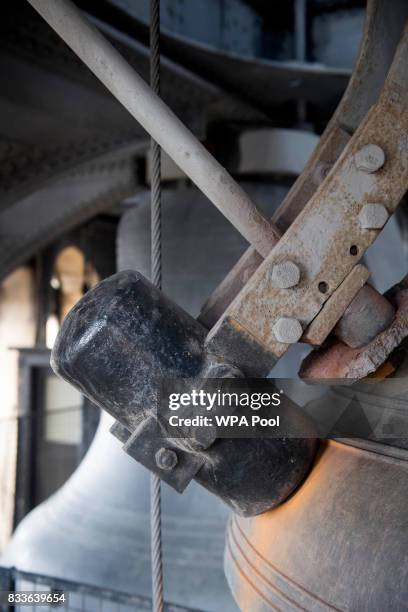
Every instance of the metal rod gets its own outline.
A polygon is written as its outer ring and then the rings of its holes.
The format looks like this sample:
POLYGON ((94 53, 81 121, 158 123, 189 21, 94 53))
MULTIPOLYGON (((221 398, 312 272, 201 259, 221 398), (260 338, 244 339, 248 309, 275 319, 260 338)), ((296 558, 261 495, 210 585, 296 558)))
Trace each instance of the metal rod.
MULTIPOLYGON (((296 60, 302 63, 306 61, 307 42, 306 41, 306 0, 295 0, 295 54, 296 60)), ((298 119, 299 123, 304 123, 306 118, 306 104, 304 99, 299 99, 297 103, 298 119)))
MULTIPOLYGON (((153 612, 164 612, 162 543, 161 482, 159 476, 153 473, 150 477, 150 510, 151 532, 151 559, 152 581, 152 604, 153 612)), ((161 289, 162 281, 162 254, 161 223, 162 219, 161 208, 161 148, 152 137, 151 142, 152 173, 151 184, 151 278, 154 285, 161 289)), ((150 84, 153 91, 156 95, 160 96, 160 0, 150 0, 150 84)))
POLYGON ((297 61, 302 62, 306 62, 306 0, 295 0, 295 56, 297 61))
POLYGON ((152 90, 93 24, 91 24, 70 0, 27 0, 82 60, 161 147, 260 254, 266 257, 279 239, 274 227, 243 190, 160 98, 152 90))

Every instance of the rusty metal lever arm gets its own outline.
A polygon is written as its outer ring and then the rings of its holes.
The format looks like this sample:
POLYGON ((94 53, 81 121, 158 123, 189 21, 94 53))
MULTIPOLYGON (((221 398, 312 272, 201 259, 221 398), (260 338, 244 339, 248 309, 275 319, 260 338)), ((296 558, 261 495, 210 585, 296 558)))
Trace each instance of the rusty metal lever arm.
POLYGON ((236 360, 231 362, 241 366, 245 373, 250 372, 262 355, 264 359, 264 372, 268 372, 273 363, 285 353, 289 344, 299 341, 307 327, 324 307, 325 303, 352 271, 356 264, 379 234, 389 215, 393 214, 408 188, 408 26, 404 32, 378 102, 371 109, 351 139, 331 172, 270 254, 247 283, 211 331, 207 340, 208 349, 227 357, 230 346, 234 347, 236 360), (275 268, 295 266, 298 271, 297 277, 283 279, 275 274, 275 268))
MULTIPOLYGON (((286 231, 322 183, 368 111, 377 101, 403 31, 403 25, 408 17, 408 3, 404 0, 368 0, 365 27, 358 58, 348 86, 336 111, 305 168, 272 218, 275 225, 282 233, 286 231), (388 33, 384 37, 385 24, 388 33)), ((213 326, 249 279, 261 264, 263 259, 251 246, 223 280, 203 306, 199 319, 208 329, 213 326)))

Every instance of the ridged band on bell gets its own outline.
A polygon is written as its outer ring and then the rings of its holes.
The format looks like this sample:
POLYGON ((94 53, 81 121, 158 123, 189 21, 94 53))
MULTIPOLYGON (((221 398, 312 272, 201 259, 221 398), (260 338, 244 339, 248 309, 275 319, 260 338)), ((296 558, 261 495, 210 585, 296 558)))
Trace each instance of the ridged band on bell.
MULTIPOLYGON (((205 329, 193 318, 167 298, 141 275, 133 271, 125 271, 106 279, 85 295, 65 319, 53 350, 52 365, 56 372, 117 419, 128 431, 130 440, 144 428, 147 434, 137 439, 139 449, 141 440, 145 449, 136 458, 153 471, 157 468, 155 454, 164 440, 154 441, 149 429, 157 396, 158 383, 161 378, 196 378, 204 371, 207 363, 204 349, 205 329)), ((218 496, 238 513, 245 516, 259 514, 275 506, 287 498, 304 477, 313 458, 316 443, 310 439, 218 439, 205 450, 183 449, 183 457, 174 469, 159 474, 177 490, 182 490, 186 484, 183 469, 188 470, 188 482, 194 476, 196 481, 218 496), (177 482, 177 475, 181 473, 184 480, 177 482)))

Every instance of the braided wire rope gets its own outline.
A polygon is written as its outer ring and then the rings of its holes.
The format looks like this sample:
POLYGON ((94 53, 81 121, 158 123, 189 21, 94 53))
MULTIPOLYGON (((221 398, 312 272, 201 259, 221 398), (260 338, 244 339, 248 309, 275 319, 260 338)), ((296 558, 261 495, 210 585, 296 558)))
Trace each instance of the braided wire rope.
MULTIPOLYGON (((161 481, 157 475, 151 473, 150 487, 151 551, 152 589, 152 602, 153 612, 163 612, 164 608, 163 583, 162 541, 161 493, 161 481)), ((151 143, 151 278, 154 285, 161 289, 162 280, 161 259, 161 153, 159 145, 152 138, 151 143)), ((156 94, 160 95, 160 0, 150 0, 150 86, 156 94)))

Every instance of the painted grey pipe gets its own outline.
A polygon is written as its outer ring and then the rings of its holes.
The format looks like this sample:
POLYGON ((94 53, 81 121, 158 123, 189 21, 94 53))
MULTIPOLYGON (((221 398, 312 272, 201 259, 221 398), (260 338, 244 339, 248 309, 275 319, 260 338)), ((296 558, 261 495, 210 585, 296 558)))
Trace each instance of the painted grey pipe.
POLYGON ((109 90, 185 173, 261 255, 266 257, 279 239, 279 234, 243 190, 168 107, 151 89, 93 24, 90 23, 70 0, 27 0, 109 90))

